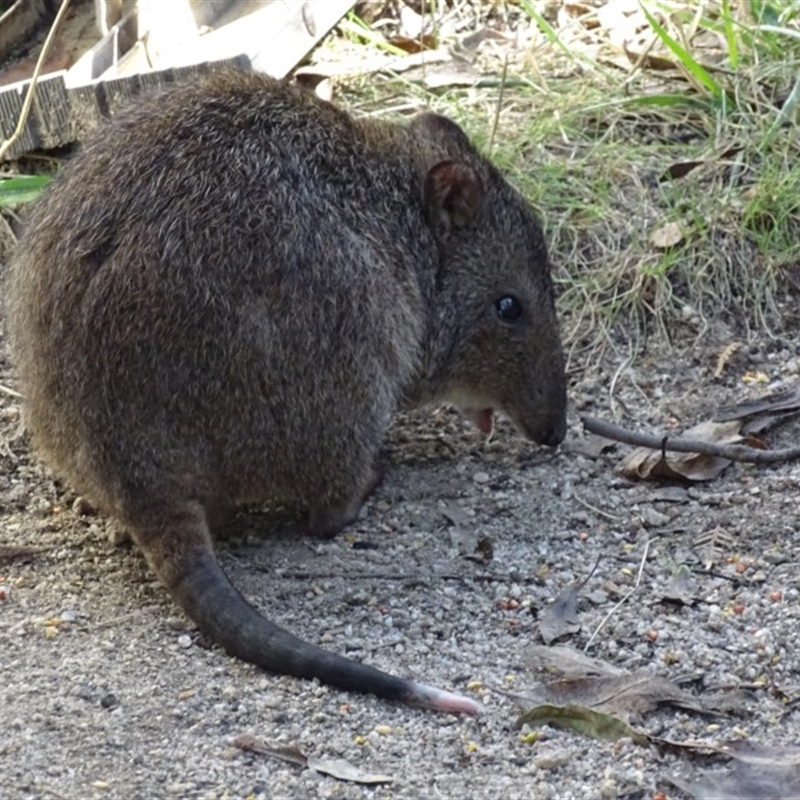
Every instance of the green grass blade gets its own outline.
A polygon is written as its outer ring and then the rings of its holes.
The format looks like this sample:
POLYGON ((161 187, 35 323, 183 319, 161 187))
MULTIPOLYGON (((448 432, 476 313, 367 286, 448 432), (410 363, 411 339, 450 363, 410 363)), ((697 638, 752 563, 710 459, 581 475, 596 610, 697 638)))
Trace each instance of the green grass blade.
POLYGON ((772 140, 773 136, 782 132, 788 122, 789 124, 796 113, 800 97, 800 77, 795 82, 790 94, 784 102, 774 121, 765 135, 762 143, 762 147, 768 144, 772 140))
POLYGON ((619 98, 597 104, 586 105, 582 109, 584 113, 591 113, 621 107, 646 107, 669 108, 674 107, 693 108, 708 114, 713 113, 713 105, 711 101, 682 94, 659 94, 655 95, 649 95, 619 98))
POLYGON ((680 43, 676 41, 645 7, 639 3, 651 27, 669 50, 679 59, 681 63, 696 80, 709 91, 715 100, 722 102, 723 98, 723 90, 711 76, 691 55, 680 43))
POLYGON ((50 176, 40 175, 20 176, 3 180, 0 180, 0 207, 12 207, 34 201, 51 180, 50 176))
POLYGON ((343 33, 356 39, 360 39, 370 45, 394 55, 401 56, 407 55, 406 51, 388 42, 382 34, 374 32, 365 22, 352 12, 340 20, 338 27, 343 33))
POLYGON ((780 21, 780 13, 768 2, 762 2, 762 0, 752 0, 751 9, 752 18, 759 24, 765 24, 778 25, 780 21))
POLYGON ((730 0, 722 0, 722 14, 725 38, 728 46, 728 57, 731 68, 736 69, 739 63, 738 44, 738 40, 734 28, 734 22, 730 5, 730 0))
POLYGON ((678 94, 661 94, 657 95, 647 95, 638 97, 626 98, 624 102, 627 105, 653 106, 666 107, 689 106, 706 112, 710 112, 712 107, 709 101, 705 101, 699 98, 678 94))
POLYGON ((534 20, 539 27, 544 33, 548 40, 559 47, 563 52, 571 58, 575 58, 575 54, 563 43, 557 33, 543 15, 536 11, 529 0, 521 0, 520 5, 525 12, 530 18, 534 20))

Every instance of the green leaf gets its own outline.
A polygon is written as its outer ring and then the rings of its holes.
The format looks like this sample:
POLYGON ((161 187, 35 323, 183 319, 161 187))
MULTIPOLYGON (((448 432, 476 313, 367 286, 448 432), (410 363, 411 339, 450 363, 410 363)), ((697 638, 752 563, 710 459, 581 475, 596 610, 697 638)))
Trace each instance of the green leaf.
POLYGON ((708 112, 712 111, 710 101, 705 101, 699 98, 678 94, 660 94, 656 95, 649 95, 638 97, 626 98, 623 105, 661 106, 660 107, 688 106, 708 112))
POLYGON ((0 207, 11 207, 21 205, 35 200, 41 192, 51 182, 51 177, 43 175, 22 175, 17 177, 0 180, 0 207))
POLYGON ((706 88, 716 101, 724 103, 724 93, 720 86, 712 77, 692 56, 680 43, 676 41, 645 7, 640 3, 643 12, 652 28, 665 45, 680 61, 684 67, 700 84, 706 88))
POLYGON ((586 707, 577 705, 558 706, 554 705, 539 705, 523 713, 517 720, 517 725, 527 724, 534 727, 546 724, 556 728, 572 731, 597 740, 615 741, 628 736, 635 744, 648 745, 650 740, 645 734, 637 731, 621 720, 609 714, 600 713, 586 707))

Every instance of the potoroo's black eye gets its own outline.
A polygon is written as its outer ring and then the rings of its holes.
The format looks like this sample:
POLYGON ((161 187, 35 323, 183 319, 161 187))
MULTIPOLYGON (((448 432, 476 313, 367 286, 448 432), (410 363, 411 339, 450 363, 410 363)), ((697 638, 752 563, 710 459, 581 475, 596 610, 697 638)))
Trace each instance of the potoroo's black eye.
POLYGON ((508 323, 513 323, 519 320, 522 315, 522 307, 519 301, 511 295, 507 295, 498 299, 495 304, 495 308, 499 319, 508 323))

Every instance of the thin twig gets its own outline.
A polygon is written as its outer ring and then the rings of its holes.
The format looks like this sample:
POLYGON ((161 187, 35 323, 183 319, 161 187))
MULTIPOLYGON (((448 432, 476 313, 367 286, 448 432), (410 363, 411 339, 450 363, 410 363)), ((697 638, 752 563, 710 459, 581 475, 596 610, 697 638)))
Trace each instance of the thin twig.
POLYGON ((15 560, 26 558, 42 553, 50 551, 54 547, 32 547, 21 545, 10 545, 0 544, 0 563, 9 563, 15 560))
POLYGON ((634 586, 615 604, 602 620, 594 631, 584 647, 583 652, 586 653, 600 631, 617 610, 619 608, 630 599, 630 598, 639 588, 642 578, 644 568, 648 555, 650 543, 650 539, 648 539, 645 544, 644 550, 634 586))
POLYGON ((9 8, 0 15, 0 26, 4 25, 22 6, 22 0, 17 0, 9 8))
MULTIPOLYGON (((490 583, 508 581, 508 575, 486 573, 461 575, 449 573, 430 573, 426 574, 400 573, 379 573, 359 572, 348 574, 341 572, 319 572, 315 573, 303 571, 297 572, 284 571, 276 572, 272 570, 254 565, 254 569, 260 572, 264 572, 280 579, 305 581, 343 579, 350 581, 360 581, 367 580, 409 582, 446 581, 457 581, 465 583, 490 583)), ((533 576, 528 577, 524 576, 518 578, 516 582, 524 584, 540 583, 540 578, 533 576)))
POLYGON ((507 79, 508 63, 508 56, 506 55, 503 66, 503 68, 494 118, 489 140, 487 151, 490 155, 493 152, 495 139, 499 124, 499 120, 504 97, 507 79))
POLYGON ((0 384, 0 392, 12 397, 20 399, 23 397, 20 393, 9 387, 2 384, 0 384))
POLYGON ((763 464, 792 460, 800 458, 800 446, 774 450, 766 450, 744 445, 724 445, 706 441, 677 437, 662 436, 631 431, 616 425, 585 415, 581 419, 585 430, 611 440, 655 450, 677 452, 695 453, 744 462, 763 464))
POLYGON ((95 623, 92 627, 93 630, 99 630, 107 628, 119 628, 143 616, 143 611, 139 609, 133 612, 121 615, 95 623))
POLYGON ((44 43, 31 78, 16 129, 12 134, 0 147, 0 162, 8 151, 20 137, 24 131, 33 101, 39 76, 52 42, 69 5, 70 0, 62 0, 61 5, 44 43))
POLYGON ((572 496, 577 502, 592 511, 613 521, 618 521, 624 518, 623 517, 611 514, 593 505, 579 496, 579 494, 573 491, 572 496))

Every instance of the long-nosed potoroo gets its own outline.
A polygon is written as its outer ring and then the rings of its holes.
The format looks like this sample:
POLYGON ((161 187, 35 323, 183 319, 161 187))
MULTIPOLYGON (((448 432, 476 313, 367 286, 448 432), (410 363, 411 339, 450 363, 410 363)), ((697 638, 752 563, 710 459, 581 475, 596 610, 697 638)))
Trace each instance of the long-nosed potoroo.
POLYGON ((232 505, 277 500, 308 506, 310 532, 330 536, 352 520, 376 480, 375 460, 393 413, 399 409, 450 401, 485 433, 491 431, 495 409, 505 413, 525 437, 555 447, 565 435, 565 374, 547 251, 541 228, 523 198, 449 119, 427 112, 404 124, 358 119, 300 89, 248 72, 224 71, 144 99, 93 134, 31 210, 6 284, 12 351, 25 399, 25 420, 40 456, 91 502, 123 523, 161 581, 197 625, 231 654, 271 670, 447 712, 475 713, 479 707, 470 699, 394 676, 303 642, 259 614, 234 588, 214 556, 211 533, 214 522, 232 505))

